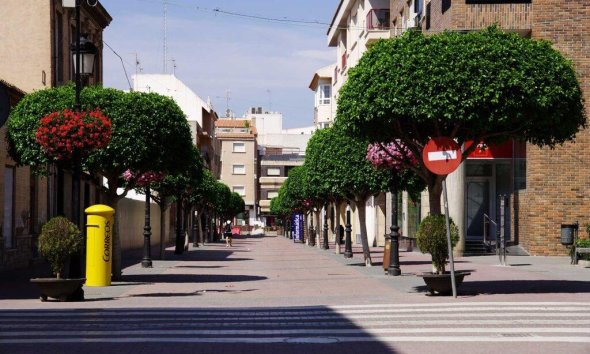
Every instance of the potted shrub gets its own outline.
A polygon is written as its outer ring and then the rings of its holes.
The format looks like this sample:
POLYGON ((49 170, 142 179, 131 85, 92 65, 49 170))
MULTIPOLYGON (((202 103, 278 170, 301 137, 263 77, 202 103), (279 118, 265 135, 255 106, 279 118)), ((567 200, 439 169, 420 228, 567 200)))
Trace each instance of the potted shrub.
POLYGON ((83 238, 79 229, 76 225, 64 217, 59 216, 51 219, 43 225, 38 241, 38 247, 39 253, 47 259, 56 278, 40 278, 30 279, 41 289, 41 300, 44 301, 49 297, 55 298, 61 301, 78 301, 83 300, 83 294, 82 285, 86 279, 63 279, 61 275, 66 262, 70 256, 81 252, 83 247, 83 238))
MULTIPOLYGON (((446 264, 448 263, 448 250, 446 230, 446 223, 444 215, 430 215, 421 221, 416 236, 417 245, 421 252, 431 254, 432 260, 433 271, 429 273, 424 273, 420 274, 423 278, 431 293, 448 294, 452 291, 452 283, 450 273, 445 271, 446 264)), ((459 239, 457 226, 450 219, 451 241, 453 248, 459 239)), ((455 278, 457 287, 463 280, 464 276, 471 274, 467 272, 455 272, 455 278)))

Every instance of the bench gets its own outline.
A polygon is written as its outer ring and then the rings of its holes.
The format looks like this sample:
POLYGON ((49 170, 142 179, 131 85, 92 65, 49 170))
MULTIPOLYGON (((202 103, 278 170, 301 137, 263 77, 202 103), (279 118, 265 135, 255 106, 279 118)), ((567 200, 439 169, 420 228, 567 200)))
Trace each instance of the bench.
POLYGON ((590 254, 590 248, 588 248, 574 247, 572 257, 572 264, 578 264, 578 254, 590 254))

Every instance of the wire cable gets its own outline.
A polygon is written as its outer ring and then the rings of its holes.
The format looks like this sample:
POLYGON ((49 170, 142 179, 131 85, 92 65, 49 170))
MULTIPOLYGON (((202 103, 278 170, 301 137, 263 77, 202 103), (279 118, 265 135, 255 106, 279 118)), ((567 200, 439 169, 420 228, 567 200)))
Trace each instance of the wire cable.
POLYGON ((126 68, 124 64, 123 59, 110 45, 103 40, 102 43, 108 47, 116 56, 120 59, 122 67, 123 67, 124 73, 128 83, 130 91, 133 91, 133 89, 130 81, 128 75, 126 68))

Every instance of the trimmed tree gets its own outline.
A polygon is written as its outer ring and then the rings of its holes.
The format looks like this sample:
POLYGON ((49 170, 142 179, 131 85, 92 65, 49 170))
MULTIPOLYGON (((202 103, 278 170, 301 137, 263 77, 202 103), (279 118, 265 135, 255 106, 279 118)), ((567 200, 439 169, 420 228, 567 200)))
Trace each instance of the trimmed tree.
POLYGON ((305 167, 309 168, 308 177, 308 185, 325 186, 321 191, 334 195, 343 195, 349 200, 355 203, 359 217, 361 237, 364 259, 367 266, 372 265, 366 227, 366 202, 368 198, 380 192, 386 191, 390 175, 384 171, 375 169, 366 157, 369 140, 357 138, 352 138, 337 126, 316 132, 317 136, 306 153, 310 153, 310 165, 305 167))
POLYGON ((572 139, 586 121, 581 91, 572 63, 551 47, 549 42, 528 39, 492 27, 482 31, 465 33, 449 32, 426 36, 419 32, 409 31, 400 37, 376 42, 363 56, 357 66, 349 70, 349 78, 339 93, 336 124, 341 126, 352 136, 360 136, 375 142, 400 141, 417 158, 418 164, 412 165, 408 156, 393 157, 424 180, 428 189, 431 214, 441 214, 442 182, 447 176, 438 176, 428 171, 422 160, 423 147, 431 137, 447 136, 462 144, 469 140, 477 142, 463 152, 463 157, 467 157, 480 141, 492 144, 512 139, 527 141, 536 145, 552 147, 572 139))
MULTIPOLYGON (((153 93, 124 92, 119 90, 96 87, 85 87, 81 94, 81 104, 84 109, 99 109, 112 120, 111 142, 104 148, 93 152, 81 161, 83 167, 91 173, 103 176, 107 179, 107 203, 116 210, 118 202, 135 186, 125 184, 122 175, 126 170, 139 171, 158 171, 167 174, 173 174, 184 169, 183 163, 189 161, 192 145, 190 129, 183 113, 173 100, 167 97, 153 93), (122 193, 117 192, 119 188, 124 188, 122 193)), ((62 111, 73 106, 75 93, 72 85, 65 85, 60 87, 37 91, 25 96, 11 113, 8 123, 7 136, 11 157, 20 164, 30 166, 36 173, 45 173, 47 164, 51 162, 45 155, 42 147, 34 138, 40 123, 40 118, 57 111, 62 111)), ((117 221, 113 235, 113 276, 118 279, 121 274, 121 252, 117 221)))

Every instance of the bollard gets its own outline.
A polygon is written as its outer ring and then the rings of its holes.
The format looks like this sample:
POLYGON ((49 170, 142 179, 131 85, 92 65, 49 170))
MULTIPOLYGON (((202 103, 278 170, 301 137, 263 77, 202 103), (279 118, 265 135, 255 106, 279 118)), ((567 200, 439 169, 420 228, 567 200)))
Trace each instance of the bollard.
POLYGON ((108 206, 99 204, 91 206, 84 211, 87 215, 87 252, 86 275, 86 286, 110 286, 111 282, 112 258, 112 234, 114 209, 108 206))

